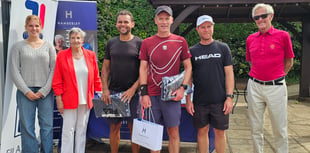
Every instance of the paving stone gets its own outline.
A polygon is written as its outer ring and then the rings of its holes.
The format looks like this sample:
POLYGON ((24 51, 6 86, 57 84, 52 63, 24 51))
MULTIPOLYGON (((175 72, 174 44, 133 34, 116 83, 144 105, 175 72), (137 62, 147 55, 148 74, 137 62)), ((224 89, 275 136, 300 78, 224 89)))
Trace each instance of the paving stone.
MULTIPOLYGON (((305 101, 301 102, 296 101, 299 93, 299 85, 288 85, 288 94, 289 98, 288 105, 288 125, 289 145, 290 153, 310 153, 310 99, 305 101)), ((226 132, 227 142, 226 149, 226 153, 253 153, 252 141, 251 134, 251 129, 248 122, 247 109, 247 104, 244 99, 243 96, 239 95, 238 100, 237 106, 235 107, 234 114, 230 114, 230 128, 226 132)), ((264 153, 275 153, 275 149, 273 137, 272 128, 269 118, 268 111, 266 110, 265 118, 264 133, 265 144, 264 145, 264 153)), ((104 140, 108 143, 100 143, 93 141, 87 141, 86 153, 110 153, 110 149, 109 147, 108 140, 104 140)), ((180 147, 180 153, 198 153, 197 144, 193 142, 189 143, 185 142, 181 142, 180 147)), ((129 140, 122 140, 120 146, 119 153, 129 153, 131 152, 129 140)), ((162 153, 168 153, 168 142, 164 140, 163 146, 162 153)), ((149 153, 149 149, 141 148, 140 153, 149 153)), ((56 146, 53 153, 56 153, 56 146)), ((212 152, 216 153, 216 151, 212 152)))

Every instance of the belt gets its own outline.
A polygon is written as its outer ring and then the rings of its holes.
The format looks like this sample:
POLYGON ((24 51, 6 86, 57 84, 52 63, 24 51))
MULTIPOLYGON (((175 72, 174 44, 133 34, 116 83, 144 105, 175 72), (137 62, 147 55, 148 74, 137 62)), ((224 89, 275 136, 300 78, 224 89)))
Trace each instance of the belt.
POLYGON ((277 79, 270 81, 262 81, 252 77, 250 77, 251 81, 252 79, 253 81, 263 85, 283 85, 283 83, 279 81, 285 80, 283 79, 286 77, 283 77, 285 76, 281 77, 277 79))

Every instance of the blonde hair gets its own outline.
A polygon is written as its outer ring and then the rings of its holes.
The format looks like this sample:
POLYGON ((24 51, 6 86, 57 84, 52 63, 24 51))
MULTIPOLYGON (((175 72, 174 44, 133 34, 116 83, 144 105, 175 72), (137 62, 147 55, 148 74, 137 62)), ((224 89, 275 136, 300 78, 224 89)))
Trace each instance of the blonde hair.
POLYGON ((40 26, 42 26, 42 25, 41 21, 39 17, 35 15, 28 15, 26 18, 25 22, 25 26, 27 26, 31 20, 37 20, 38 21, 40 26))

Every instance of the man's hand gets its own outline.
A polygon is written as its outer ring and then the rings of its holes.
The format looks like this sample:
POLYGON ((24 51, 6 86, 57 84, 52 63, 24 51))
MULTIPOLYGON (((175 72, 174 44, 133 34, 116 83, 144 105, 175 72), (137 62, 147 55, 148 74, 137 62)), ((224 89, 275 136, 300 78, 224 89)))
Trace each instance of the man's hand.
POLYGON ((191 100, 187 100, 186 103, 186 109, 188 113, 192 116, 193 116, 195 111, 194 110, 194 106, 191 100))
POLYGON ((229 114, 232 110, 233 108, 233 99, 229 97, 227 97, 224 103, 224 107, 223 110, 225 115, 229 114))
POLYGON ((174 92, 171 94, 176 97, 171 100, 177 101, 179 101, 184 97, 184 93, 185 89, 182 87, 179 88, 174 92))
POLYGON ((101 100, 105 102, 105 104, 108 104, 106 105, 111 104, 110 92, 107 88, 107 90, 103 90, 102 93, 101 100))
POLYGON ((129 103, 131 100, 131 99, 134 95, 136 91, 135 89, 131 88, 130 88, 124 92, 121 96, 121 101, 129 103))
POLYGON ((148 95, 144 95, 143 97, 142 95, 141 103, 144 109, 145 108, 146 109, 152 105, 151 103, 150 96, 148 95))

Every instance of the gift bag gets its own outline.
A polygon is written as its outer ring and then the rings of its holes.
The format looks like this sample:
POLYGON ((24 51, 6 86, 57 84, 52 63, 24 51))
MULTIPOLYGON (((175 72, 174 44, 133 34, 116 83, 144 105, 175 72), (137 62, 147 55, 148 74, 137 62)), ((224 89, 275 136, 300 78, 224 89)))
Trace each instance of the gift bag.
MULTIPOLYGON (((155 151, 161 150, 162 146, 163 130, 163 126, 159 124, 154 123, 154 118, 152 114, 153 119, 153 123, 151 120, 151 116, 149 114, 149 119, 146 120, 142 119, 134 119, 133 123, 132 138, 132 142, 149 149, 155 151)), ((151 108, 149 108, 149 112, 151 112, 151 108)))

